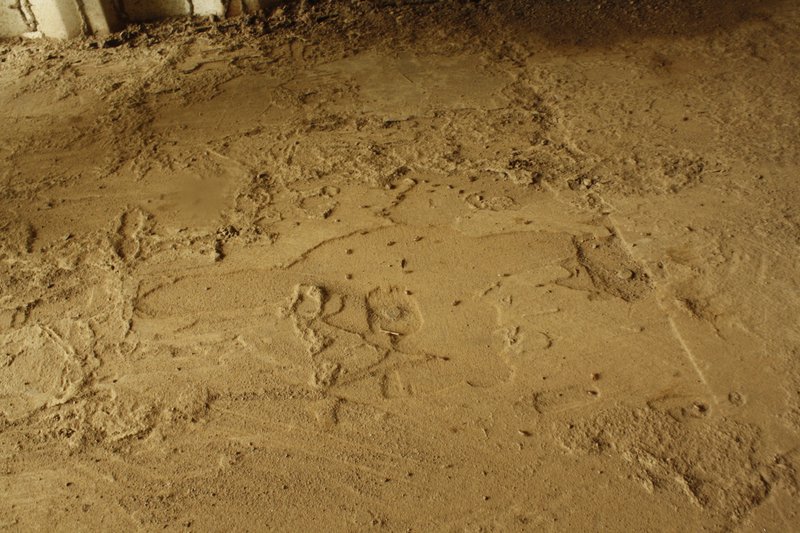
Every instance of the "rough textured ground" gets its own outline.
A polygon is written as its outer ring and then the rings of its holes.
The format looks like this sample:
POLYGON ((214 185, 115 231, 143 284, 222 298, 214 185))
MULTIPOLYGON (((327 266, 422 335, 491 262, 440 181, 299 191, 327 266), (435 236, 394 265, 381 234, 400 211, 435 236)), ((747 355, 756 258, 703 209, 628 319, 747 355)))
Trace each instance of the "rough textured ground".
POLYGON ((136 27, 110 38, 63 43, 15 42, 0 44, 0 525, 8 530, 199 530, 582 531, 797 531, 800 527, 800 300, 798 262, 800 258, 800 9, 795 2, 647 1, 552 2, 320 2, 252 18, 136 27))

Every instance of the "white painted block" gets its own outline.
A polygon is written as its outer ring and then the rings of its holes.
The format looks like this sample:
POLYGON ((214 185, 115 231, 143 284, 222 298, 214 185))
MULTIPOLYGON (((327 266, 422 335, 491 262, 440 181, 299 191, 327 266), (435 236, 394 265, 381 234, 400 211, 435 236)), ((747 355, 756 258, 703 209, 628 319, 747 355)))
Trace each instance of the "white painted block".
MULTIPOLYGON (((100 35, 118 31, 123 28, 123 18, 115 6, 117 0, 29 0, 32 14, 37 24, 36 29, 30 27, 19 7, 19 0, 0 0, 0 37, 29 36, 42 36, 54 38, 70 38, 78 36, 85 32, 100 35)), ((193 13, 198 16, 217 16, 236 15, 255 12, 276 4, 276 0, 120 0, 126 15, 133 22, 157 20, 188 15, 193 7, 193 13)))
POLYGON ((25 19, 17 8, 15 0, 0 0, 0 37, 15 37, 24 33, 30 29, 25 23, 25 19))
POLYGON ((83 34, 83 24, 80 12, 74 0, 30 0, 30 7, 38 25, 37 29, 46 37, 59 38, 71 38, 83 34))
POLYGON ((208 16, 210 15, 225 16, 225 7, 222 0, 193 0, 194 10, 194 14, 198 16, 208 16))
POLYGON ((14 37, 22 35, 30 30, 26 23, 22 14, 16 6, 17 0, 0 0, 0 37, 14 37))

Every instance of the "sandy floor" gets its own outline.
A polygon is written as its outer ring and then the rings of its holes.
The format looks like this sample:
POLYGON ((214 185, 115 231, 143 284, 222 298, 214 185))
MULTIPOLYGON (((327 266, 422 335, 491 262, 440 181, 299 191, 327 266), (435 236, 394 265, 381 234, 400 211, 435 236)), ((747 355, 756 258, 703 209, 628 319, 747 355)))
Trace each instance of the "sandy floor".
POLYGON ((800 8, 796 2, 549 2, 332 2, 261 18, 137 27, 118 37, 67 43, 23 42, 0 44, 0 527, 19 530, 200 530, 581 531, 797 531, 800 527, 800 271, 800 8))

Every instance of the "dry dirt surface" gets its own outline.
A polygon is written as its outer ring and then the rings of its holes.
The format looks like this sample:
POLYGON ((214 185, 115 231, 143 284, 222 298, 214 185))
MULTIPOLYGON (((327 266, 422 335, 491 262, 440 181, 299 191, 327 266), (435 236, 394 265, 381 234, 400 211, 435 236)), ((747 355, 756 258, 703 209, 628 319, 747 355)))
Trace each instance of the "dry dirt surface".
POLYGON ((800 184, 800 6, 796 1, 508 1, 460 2, 305 2, 257 17, 135 26, 118 35, 67 42, 9 41, 0 45, 0 530, 197 531, 800 531, 800 184))

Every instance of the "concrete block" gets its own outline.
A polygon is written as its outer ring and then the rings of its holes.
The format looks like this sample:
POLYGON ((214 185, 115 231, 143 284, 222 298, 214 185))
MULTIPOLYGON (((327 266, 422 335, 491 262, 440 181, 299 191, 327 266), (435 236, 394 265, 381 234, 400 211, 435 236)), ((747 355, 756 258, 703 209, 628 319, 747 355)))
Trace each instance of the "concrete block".
POLYGON ((246 13, 255 13, 264 10, 269 10, 282 2, 279 0, 242 0, 246 13))
POLYGON ((194 11, 194 15, 199 16, 209 16, 211 15, 224 16, 226 11, 222 0, 193 0, 194 11))
POLYGON ((17 0, 0 0, 0 37, 16 37, 31 30, 18 6, 17 0))
POLYGON ((227 4, 227 10, 225 15, 229 17, 233 17, 249 13, 254 13, 274 7, 281 1, 279 0, 230 0, 227 4))
POLYGON ((130 21, 136 22, 157 20, 162 18, 173 17, 188 15, 190 11, 188 0, 123 0, 123 5, 126 13, 130 21))
POLYGON ((274 6, 279 0, 29 0, 30 10, 23 13, 19 0, 0 0, 0 36, 12 37, 21 35, 60 38, 71 38, 86 33, 102 35, 121 30, 124 26, 124 17, 133 22, 157 20, 170 17, 186 16, 192 13, 198 16, 233 16, 255 12, 274 6), (120 13, 117 8, 118 3, 126 13, 120 13))
POLYGON ((83 12, 86 17, 89 28, 93 34, 101 35, 115 32, 121 30, 124 25, 122 20, 114 5, 113 0, 82 0, 83 4, 83 12))
POLYGON ((242 6, 242 0, 227 0, 226 6, 226 10, 225 17, 233 17, 241 15, 243 11, 242 6))
POLYGON ((37 28, 45 37, 60 38, 71 38, 83 34, 84 30, 83 19, 77 4, 74 0, 30 0, 30 7, 37 24, 37 28))

